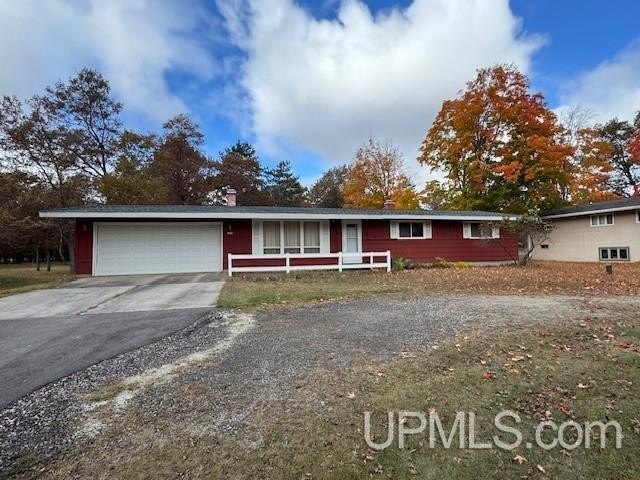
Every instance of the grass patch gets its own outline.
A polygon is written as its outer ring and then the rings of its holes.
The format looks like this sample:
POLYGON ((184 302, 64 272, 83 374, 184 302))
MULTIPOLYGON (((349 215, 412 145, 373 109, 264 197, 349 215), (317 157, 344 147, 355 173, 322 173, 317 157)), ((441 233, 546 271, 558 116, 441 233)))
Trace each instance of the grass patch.
MULTIPOLYGON (((56 478, 100 476, 104 471, 117 478, 234 478, 357 479, 361 478, 490 479, 496 478, 633 479, 640 470, 640 356, 629 344, 636 345, 640 320, 632 317, 604 322, 574 323, 469 333, 429 353, 405 352, 387 364, 365 364, 346 372, 314 377, 307 387, 293 395, 315 398, 315 402, 266 405, 251 414, 252 421, 261 431, 257 445, 236 437, 192 434, 192 430, 159 418, 157 425, 139 425, 134 418, 124 419, 121 426, 81 450, 67 452, 57 461, 46 467, 47 475, 56 478), (379 452, 368 448, 363 437, 363 411, 374 411, 374 431, 381 442, 386 436, 386 411, 435 411, 449 431, 457 411, 476 412, 477 440, 486 441, 498 432, 493 427, 493 417, 505 408, 517 412, 523 422, 518 426, 524 437, 522 445, 513 451, 499 450, 444 449, 440 440, 430 449, 426 434, 409 436, 404 449, 397 448, 397 438, 392 446, 379 452), (534 441, 535 425, 550 418, 558 423, 568 420, 579 422, 614 419, 622 425, 624 436, 621 450, 614 449, 613 436, 608 436, 608 448, 546 449, 525 447, 525 441, 534 441)), ((511 434, 500 434, 503 441, 514 441, 511 434)), ((572 442, 573 430, 569 429, 565 438, 572 442)))
MULTIPOLYGON (((613 274, 607 274, 601 263, 534 262, 526 266, 510 266, 464 268, 422 268, 389 272, 372 271, 332 272, 301 272, 293 274, 251 275, 235 276, 226 282, 219 297, 218 306, 228 308, 253 308, 277 304, 299 304, 307 302, 371 296, 388 293, 428 294, 432 293, 469 294, 547 295, 554 294, 578 296, 617 295, 640 295, 640 263, 615 264, 613 274)), ((447 262, 443 265, 454 267, 467 267, 465 264, 447 262)))
POLYGON ((399 292, 403 289, 393 281, 395 277, 382 275, 378 272, 363 271, 357 272, 301 272, 292 274, 256 275, 235 276, 227 280, 218 299, 218 306, 225 308, 255 308, 268 305, 297 304, 318 301, 354 298, 378 294, 399 292))
POLYGON ((115 398, 121 393, 125 391, 134 389, 136 385, 133 383, 118 382, 102 388, 94 392, 90 393, 85 396, 85 399, 90 402, 99 402, 104 401, 111 400, 115 398))
POLYGON ((46 267, 42 267, 38 273, 34 265, 20 265, 0 265, 0 297, 9 295, 38 289, 55 287, 73 278, 68 265, 53 264, 50 272, 46 272, 46 267))

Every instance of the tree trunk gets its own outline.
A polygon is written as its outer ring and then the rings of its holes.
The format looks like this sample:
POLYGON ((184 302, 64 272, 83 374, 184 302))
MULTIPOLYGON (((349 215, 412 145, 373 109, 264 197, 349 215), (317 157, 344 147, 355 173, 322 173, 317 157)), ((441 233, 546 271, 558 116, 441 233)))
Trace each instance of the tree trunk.
POLYGON ((59 234, 60 244, 59 248, 61 257, 64 262, 64 257, 62 245, 64 244, 67 247, 70 267, 70 271, 72 274, 76 272, 74 243, 75 241, 75 229, 73 225, 68 225, 70 223, 63 221, 58 224, 59 230, 59 234), (64 228, 70 226, 73 228, 64 228))
POLYGON ((36 271, 40 272, 40 254, 39 247, 36 247, 35 258, 36 256, 36 271))
POLYGON ((70 269, 70 270, 72 274, 76 272, 75 260, 74 241, 74 236, 72 232, 71 237, 72 238, 65 238, 65 242, 67 246, 68 250, 70 269))
POLYGON ((50 272, 51 270, 51 260, 50 251, 51 250, 47 249, 46 254, 47 272, 50 272))

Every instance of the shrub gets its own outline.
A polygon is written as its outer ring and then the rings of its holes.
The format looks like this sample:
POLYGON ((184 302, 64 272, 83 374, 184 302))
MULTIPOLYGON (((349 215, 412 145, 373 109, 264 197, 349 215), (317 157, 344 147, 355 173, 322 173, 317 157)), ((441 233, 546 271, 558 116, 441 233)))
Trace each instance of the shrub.
POLYGON ((396 270, 405 270, 414 268, 414 266, 413 262, 409 259, 402 257, 393 260, 393 268, 396 270))
POLYGON ((469 263, 461 261, 455 262, 450 262, 445 259, 440 257, 436 257, 433 263, 431 264, 431 268, 448 268, 465 269, 471 267, 469 263))

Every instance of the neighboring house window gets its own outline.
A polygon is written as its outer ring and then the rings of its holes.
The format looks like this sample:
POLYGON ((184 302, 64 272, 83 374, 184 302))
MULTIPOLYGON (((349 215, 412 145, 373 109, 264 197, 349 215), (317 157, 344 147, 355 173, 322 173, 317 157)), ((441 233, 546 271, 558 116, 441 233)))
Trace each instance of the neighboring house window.
POLYGON ((613 261, 629 261, 629 247, 618 247, 612 248, 608 247, 606 248, 599 248, 599 254, 600 260, 613 261))
POLYGON ((262 250, 264 254, 277 254, 288 253, 292 254, 307 253, 320 253, 321 249, 320 244, 320 222, 276 221, 264 221, 262 224, 262 250))
POLYGON ((541 249, 549 249, 549 245, 547 244, 542 244, 541 247, 541 249))
POLYGON ((614 224, 614 216, 611 212, 610 214, 606 214, 596 215, 591 216, 591 226, 595 227, 596 226, 606 226, 614 224))
POLYGON ((392 221, 390 224, 390 238, 395 239, 429 239, 432 237, 431 226, 431 222, 400 222, 392 221))
POLYGON ((463 238, 474 239, 483 239, 500 238, 500 231, 499 227, 492 227, 482 223, 483 222, 463 222, 463 238))

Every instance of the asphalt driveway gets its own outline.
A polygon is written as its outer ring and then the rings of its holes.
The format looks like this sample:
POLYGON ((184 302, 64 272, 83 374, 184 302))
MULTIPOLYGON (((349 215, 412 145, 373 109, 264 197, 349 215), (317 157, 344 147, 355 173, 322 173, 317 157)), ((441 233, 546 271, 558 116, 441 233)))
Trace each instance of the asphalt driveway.
POLYGON ((190 274, 88 278, 80 279, 62 288, 35 291, 0 299, 0 404, 1 408, 45 384, 108 358, 155 341, 193 323, 213 308, 223 282, 217 274, 190 274))

